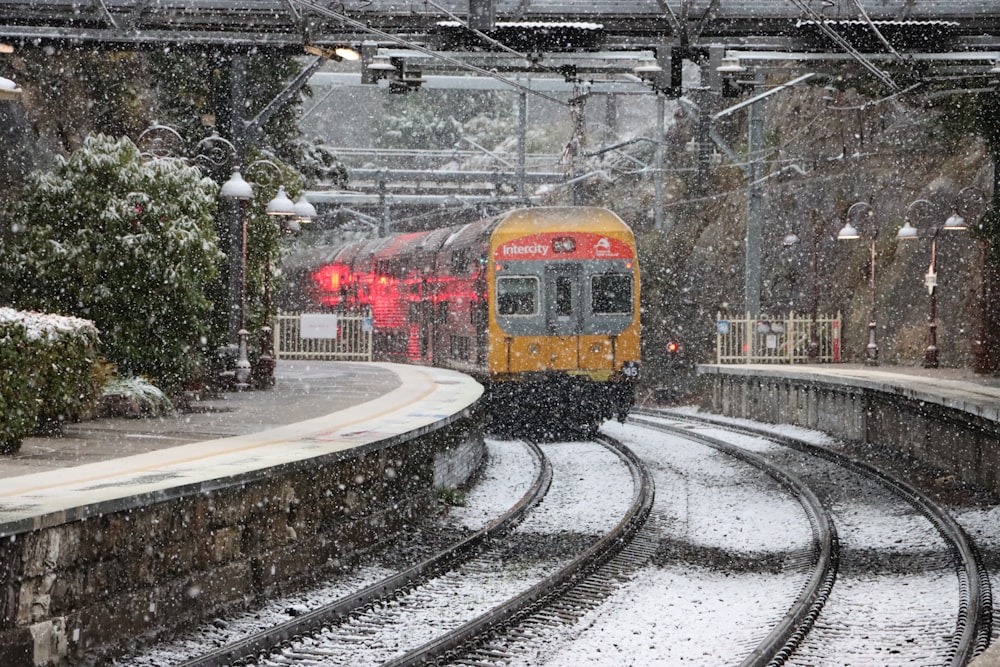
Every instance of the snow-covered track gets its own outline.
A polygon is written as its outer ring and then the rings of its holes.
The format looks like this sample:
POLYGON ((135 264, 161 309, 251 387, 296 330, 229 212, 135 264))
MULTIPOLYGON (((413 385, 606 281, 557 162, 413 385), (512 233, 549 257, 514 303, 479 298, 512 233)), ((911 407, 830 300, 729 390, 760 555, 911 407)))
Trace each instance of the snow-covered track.
POLYGON ((673 434, 706 445, 749 464, 766 473, 787 489, 800 504, 813 529, 812 571, 803 589, 781 621, 740 664, 744 667, 758 667, 783 664, 785 658, 792 653, 818 616, 834 584, 839 560, 839 546, 835 527, 829 514, 816 494, 798 478, 760 456, 716 438, 667 424, 632 417, 629 421, 652 429, 673 434))
POLYGON ((526 443, 538 462, 538 473, 532 485, 516 504, 475 533, 418 564, 322 607, 287 622, 260 632, 234 643, 213 650, 183 663, 181 667, 211 667, 249 663, 292 640, 344 619, 356 612, 379 602, 387 600, 421 581, 456 565, 471 556, 488 541, 512 530, 546 494, 552 481, 552 467, 548 459, 535 443, 526 443))
MULTIPOLYGON (((869 481, 872 486, 880 487, 900 504, 910 506, 912 514, 922 516, 930 525, 929 531, 938 535, 942 546, 935 551, 930 545, 922 558, 924 567, 940 571, 951 568, 957 580, 957 598, 951 603, 956 612, 953 632, 933 648, 939 652, 936 656, 919 655, 913 659, 930 660, 955 667, 966 664, 988 646, 992 625, 992 597, 988 573, 972 542, 951 514, 914 486, 891 476, 870 465, 823 446, 779 432, 775 428, 758 427, 745 423, 669 411, 635 410, 632 422, 646 426, 651 420, 659 426, 665 420, 699 426, 702 431, 739 434, 775 444, 811 458, 818 470, 818 459, 869 481)), ((823 653, 823 639, 810 637, 812 657, 799 657, 809 664, 823 653)), ((828 488, 818 492, 827 506, 842 504, 828 488)), ((826 639, 835 638, 838 633, 847 633, 847 628, 827 630, 826 639)), ((890 653, 898 653, 898 647, 886 646, 883 650, 890 653)), ((851 547, 855 552, 867 546, 856 544, 851 547)), ((693 435, 690 427, 683 430, 686 437, 693 435)), ((887 627, 899 623, 886 618, 887 627)), ((810 482, 820 488, 824 483, 810 482)), ((878 562, 879 567, 893 567, 878 562)), ((796 664, 796 659, 790 659, 788 664, 796 664)), ((825 474, 818 471, 817 479, 825 474)))
POLYGON ((494 657, 501 665, 505 658, 504 651, 495 651, 483 643, 494 641, 498 634, 521 630, 520 624, 536 625, 539 618, 571 620, 576 614, 576 610, 601 597, 606 590, 604 583, 613 576, 608 572, 600 572, 601 567, 633 546, 636 553, 630 554, 633 560, 648 556, 652 548, 631 544, 649 518, 655 492, 653 479, 643 462, 629 449, 615 439, 602 435, 593 439, 615 452, 628 467, 633 483, 632 502, 618 523, 603 536, 558 570, 524 592, 447 634, 387 663, 383 667, 409 667, 428 664, 444 664, 454 659, 459 664, 492 664, 488 660, 494 657), (463 656, 471 656, 472 660, 466 660, 463 656))

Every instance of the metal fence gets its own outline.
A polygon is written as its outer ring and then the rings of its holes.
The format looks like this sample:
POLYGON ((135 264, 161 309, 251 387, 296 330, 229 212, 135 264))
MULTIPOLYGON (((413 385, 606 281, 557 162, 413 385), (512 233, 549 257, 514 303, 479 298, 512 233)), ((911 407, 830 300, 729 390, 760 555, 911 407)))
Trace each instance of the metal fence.
POLYGON ((302 313, 298 314, 279 314, 274 332, 275 359, 307 360, 372 361, 373 330, 371 315, 345 315, 321 313, 302 313))
POLYGON ((785 318, 752 317, 749 313, 744 317, 724 317, 720 312, 717 316, 717 348, 716 362, 720 364, 749 363, 832 363, 840 361, 841 341, 841 317, 839 311, 836 316, 817 315, 815 319, 815 334, 811 338, 810 333, 814 321, 811 316, 800 316, 790 312, 785 318))

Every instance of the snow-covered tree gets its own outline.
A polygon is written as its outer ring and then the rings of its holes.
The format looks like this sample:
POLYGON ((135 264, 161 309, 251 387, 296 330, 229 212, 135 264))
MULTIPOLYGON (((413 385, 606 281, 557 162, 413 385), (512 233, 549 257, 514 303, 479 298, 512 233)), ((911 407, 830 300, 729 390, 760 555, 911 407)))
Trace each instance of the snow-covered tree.
POLYGON ((222 255, 218 249, 212 217, 216 206, 217 185, 196 169, 176 160, 145 159, 130 140, 91 134, 68 159, 60 158, 54 170, 33 173, 13 217, 9 243, 0 250, 0 277, 10 288, 10 299, 15 306, 92 319, 101 332, 105 355, 126 375, 149 375, 168 390, 175 390, 197 372, 212 305, 206 297, 206 285, 216 276, 222 255))
POLYGON ((377 121, 376 141, 381 148, 448 149, 461 144, 462 138, 466 136, 487 147, 495 146, 516 132, 517 124, 516 98, 503 92, 454 90, 422 90, 412 94, 387 96, 384 101, 383 113, 377 121))

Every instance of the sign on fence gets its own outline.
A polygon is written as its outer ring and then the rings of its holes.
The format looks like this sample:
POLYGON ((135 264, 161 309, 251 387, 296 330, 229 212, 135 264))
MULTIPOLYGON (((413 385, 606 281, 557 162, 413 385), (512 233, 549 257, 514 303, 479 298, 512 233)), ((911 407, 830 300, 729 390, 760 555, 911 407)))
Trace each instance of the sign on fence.
POLYGON ((372 361, 373 328, 371 314, 345 315, 322 313, 304 313, 300 314, 279 314, 274 332, 275 359, 301 359, 359 361, 372 361))
POLYGON ((800 316, 791 313, 785 318, 754 317, 749 314, 745 317, 725 317, 719 312, 716 323, 717 341, 717 364, 746 363, 828 363, 840 361, 840 315, 800 316))
POLYGON ((300 315, 300 338, 330 339, 338 337, 338 316, 334 314, 304 313, 300 315))

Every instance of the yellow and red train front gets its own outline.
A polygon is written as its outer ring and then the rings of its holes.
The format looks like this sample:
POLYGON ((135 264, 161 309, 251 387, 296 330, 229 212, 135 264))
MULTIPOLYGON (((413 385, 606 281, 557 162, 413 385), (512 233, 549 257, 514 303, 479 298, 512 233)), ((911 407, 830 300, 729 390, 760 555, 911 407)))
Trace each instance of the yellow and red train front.
POLYGON ((595 383, 633 380, 638 372, 640 341, 639 318, 639 278, 633 232, 613 212, 594 208, 562 207, 516 210, 497 225, 491 234, 490 255, 492 261, 487 282, 490 308, 488 369, 493 380, 528 380, 562 374, 595 383))

